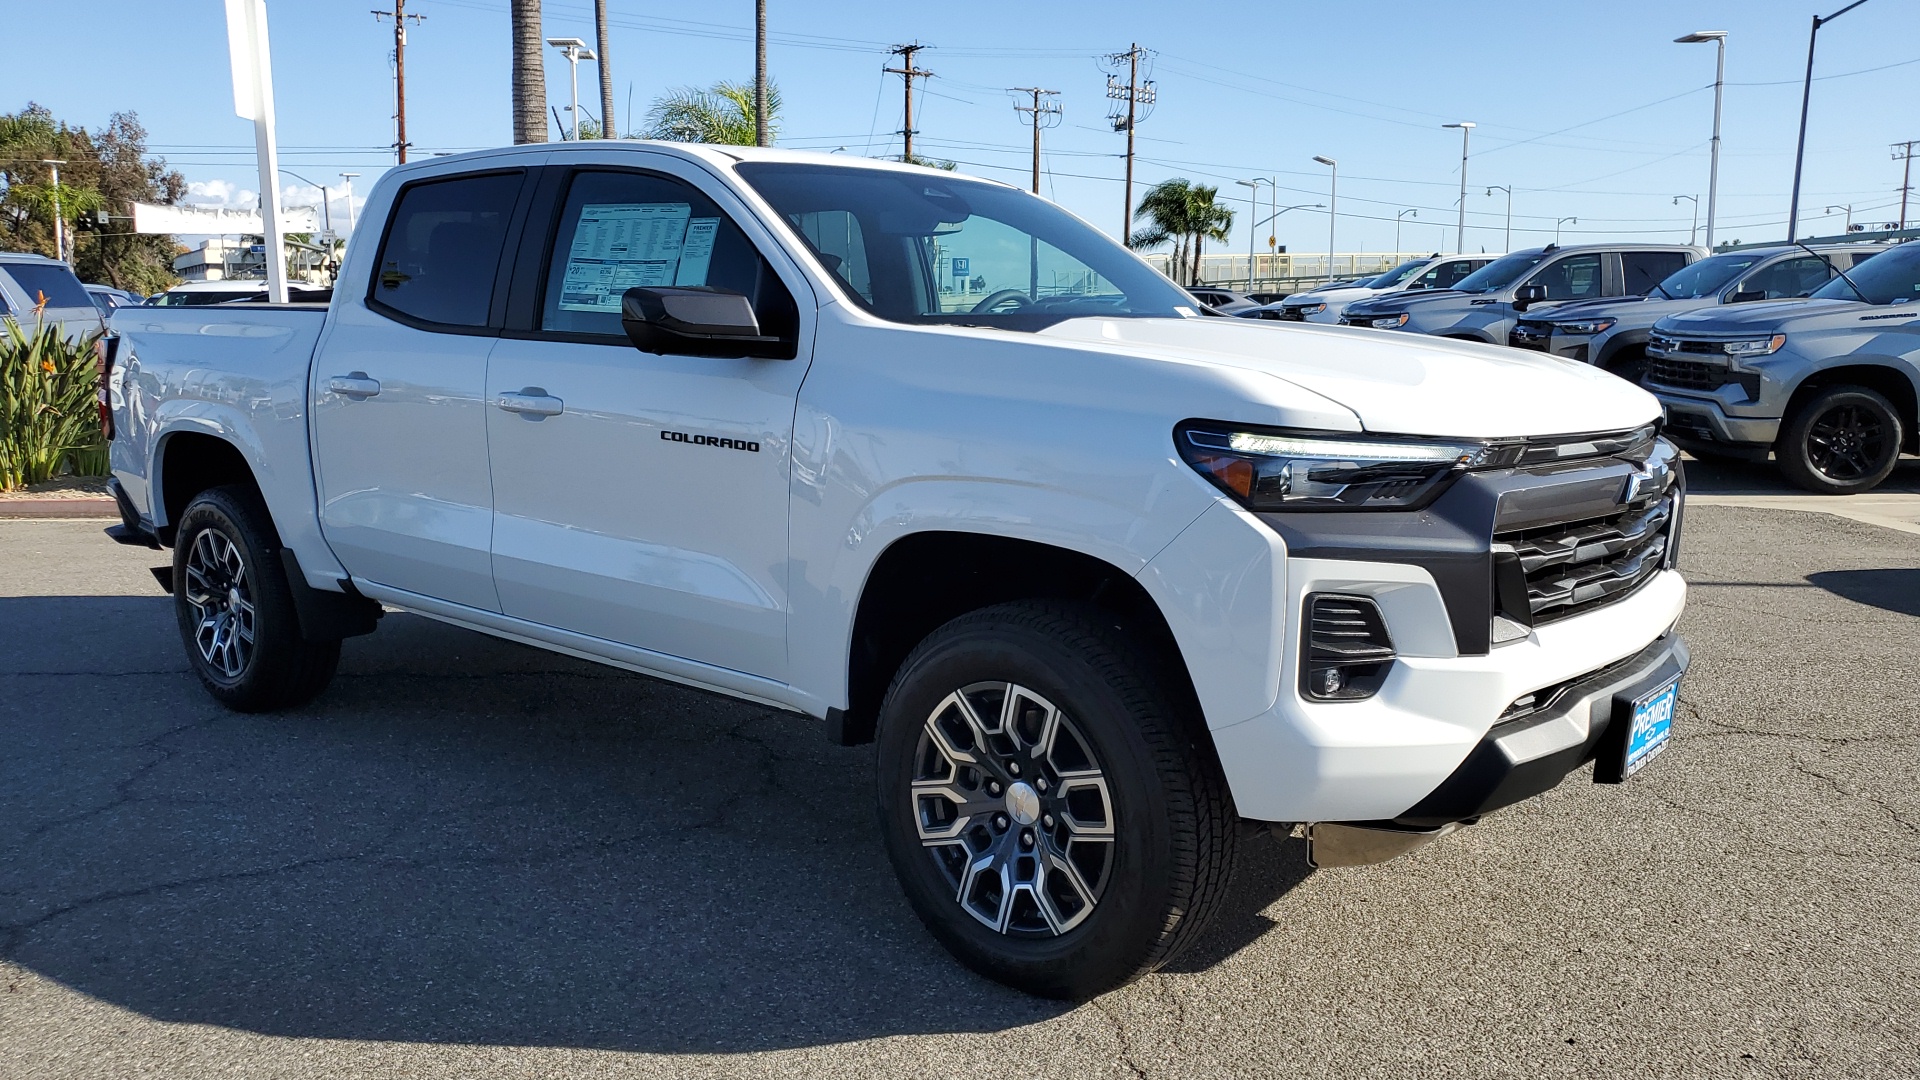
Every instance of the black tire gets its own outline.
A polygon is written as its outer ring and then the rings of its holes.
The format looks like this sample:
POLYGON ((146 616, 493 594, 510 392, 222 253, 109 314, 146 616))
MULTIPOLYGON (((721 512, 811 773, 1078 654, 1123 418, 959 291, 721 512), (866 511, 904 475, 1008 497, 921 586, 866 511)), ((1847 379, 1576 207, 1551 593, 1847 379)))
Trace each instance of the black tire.
MULTIPOLYGON (((883 703, 877 729, 878 810, 888 853, 910 902, 931 933, 973 971, 1022 991, 1053 998, 1085 999, 1159 968, 1199 935, 1218 906, 1231 874, 1237 821, 1225 783, 1188 695, 1115 625, 1116 619, 1081 605, 1033 600, 990 607, 956 618, 922 641, 898 671, 883 703), (913 780, 941 755, 928 756, 936 707, 953 716, 950 696, 967 688, 976 703, 1004 683, 1010 694, 1037 694, 1065 717, 1045 757, 1026 749, 1006 753, 1005 761, 1029 762, 1024 774, 977 770, 968 796, 982 800, 969 828, 999 834, 1011 846, 1032 839, 1035 849, 1075 861, 1072 875, 1050 869, 1021 896, 1018 851, 1009 845, 1009 878, 955 876, 954 864, 984 858, 973 846, 922 844, 923 806, 940 807, 912 791, 913 780), (999 903, 1004 930, 988 925, 961 903, 968 879, 999 903), (1076 742, 1106 784, 1101 796, 1069 760, 1079 758, 1076 742), (1095 898, 1061 919, 1071 905, 1037 899, 1040 893, 1095 898), (1078 840, 1102 817, 1112 833, 1111 843, 1078 840), (1033 775, 1030 786, 1010 777, 1033 775)), ((962 768, 950 766, 954 784, 963 784, 962 768)))
POLYGON ((340 641, 310 642, 303 638, 294 602, 279 555, 280 543, 266 508, 250 488, 225 485, 204 491, 193 499, 179 518, 175 537, 173 577, 176 618, 190 663, 208 692, 227 707, 244 712, 270 711, 305 703, 323 690, 335 673, 340 653, 340 641), (226 616, 227 636, 220 636, 220 616, 226 616), (250 643, 241 628, 251 629, 250 643))
POLYGON ((1864 386, 1842 385, 1822 389, 1795 409, 1786 419, 1775 447, 1775 456, 1784 475, 1795 484, 1815 493, 1838 495, 1855 494, 1871 490, 1885 480, 1897 464, 1906 433, 1899 413, 1884 396, 1864 386))

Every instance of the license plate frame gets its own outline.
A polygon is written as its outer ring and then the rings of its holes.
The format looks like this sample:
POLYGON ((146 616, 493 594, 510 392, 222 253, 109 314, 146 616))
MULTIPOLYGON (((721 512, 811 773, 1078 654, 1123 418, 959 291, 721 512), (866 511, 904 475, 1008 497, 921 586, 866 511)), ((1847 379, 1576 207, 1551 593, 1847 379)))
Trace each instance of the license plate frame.
POLYGON ((1625 711, 1626 729, 1622 740, 1619 773, 1623 780, 1634 776, 1671 744, 1673 719, 1677 706, 1680 676, 1676 676, 1652 691, 1634 699, 1625 711))

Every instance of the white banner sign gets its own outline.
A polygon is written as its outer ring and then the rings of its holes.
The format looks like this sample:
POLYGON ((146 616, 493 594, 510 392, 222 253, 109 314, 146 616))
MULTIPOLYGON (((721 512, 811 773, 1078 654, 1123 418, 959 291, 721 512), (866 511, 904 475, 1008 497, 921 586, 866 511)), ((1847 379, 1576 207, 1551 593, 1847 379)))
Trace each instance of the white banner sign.
MULTIPOLYGON (((266 227, 259 209, 211 207, 194 205, 154 205, 134 203, 134 232, 149 234, 264 235, 266 227)), ((289 232, 316 232, 319 228, 317 209, 310 207, 283 207, 279 214, 282 227, 289 232)))

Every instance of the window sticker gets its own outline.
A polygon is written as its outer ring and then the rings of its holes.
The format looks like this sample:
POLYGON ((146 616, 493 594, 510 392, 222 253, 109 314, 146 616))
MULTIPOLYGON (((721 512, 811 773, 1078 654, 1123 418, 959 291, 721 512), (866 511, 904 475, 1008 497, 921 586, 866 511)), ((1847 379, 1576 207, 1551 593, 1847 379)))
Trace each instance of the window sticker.
POLYGON ((560 310, 619 313, 624 291, 637 286, 705 284, 718 226, 718 218, 692 219, 690 203, 650 203, 584 204, 570 249, 561 290, 560 310))

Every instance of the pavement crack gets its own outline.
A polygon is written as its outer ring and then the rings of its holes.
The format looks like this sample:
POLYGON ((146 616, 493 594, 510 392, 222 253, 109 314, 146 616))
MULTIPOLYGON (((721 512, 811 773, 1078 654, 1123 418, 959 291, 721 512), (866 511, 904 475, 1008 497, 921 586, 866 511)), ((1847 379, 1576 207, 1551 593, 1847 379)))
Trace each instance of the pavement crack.
POLYGON ((1120 1061, 1137 1080, 1147 1080, 1149 1074, 1137 1058, 1132 1039, 1121 1017, 1099 999, 1088 1002, 1091 1007, 1109 1020, 1113 1027, 1120 1050, 1120 1061))
POLYGON ((172 727, 126 748, 137 751, 153 751, 158 755, 141 764, 114 784, 112 798, 91 808, 45 822, 28 831, 21 839, 23 844, 36 840, 53 830, 88 820, 113 811, 138 801, 133 790, 137 784, 176 756, 179 749, 167 744, 173 737, 208 724, 209 720, 204 719, 172 727))

